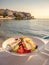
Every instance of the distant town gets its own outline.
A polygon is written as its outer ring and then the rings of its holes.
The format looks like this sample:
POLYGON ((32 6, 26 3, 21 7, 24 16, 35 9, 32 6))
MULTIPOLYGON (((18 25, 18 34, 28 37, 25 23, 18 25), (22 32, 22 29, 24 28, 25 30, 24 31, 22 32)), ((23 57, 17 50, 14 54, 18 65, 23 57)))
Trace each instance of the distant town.
POLYGON ((7 9, 0 9, 0 19, 12 19, 21 20, 25 20, 34 19, 34 15, 33 17, 30 13, 24 12, 20 12, 7 9))

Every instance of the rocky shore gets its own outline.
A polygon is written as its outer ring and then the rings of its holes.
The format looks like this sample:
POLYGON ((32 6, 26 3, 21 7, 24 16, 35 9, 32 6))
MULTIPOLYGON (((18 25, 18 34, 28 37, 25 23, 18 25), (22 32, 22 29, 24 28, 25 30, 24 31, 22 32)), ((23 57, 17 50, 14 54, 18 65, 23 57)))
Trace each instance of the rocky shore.
POLYGON ((23 20, 29 20, 27 19, 31 20, 29 19, 34 19, 34 16, 31 16, 31 14, 26 12, 22 12, 14 11, 7 9, 0 9, 0 19, 10 19, 23 20))

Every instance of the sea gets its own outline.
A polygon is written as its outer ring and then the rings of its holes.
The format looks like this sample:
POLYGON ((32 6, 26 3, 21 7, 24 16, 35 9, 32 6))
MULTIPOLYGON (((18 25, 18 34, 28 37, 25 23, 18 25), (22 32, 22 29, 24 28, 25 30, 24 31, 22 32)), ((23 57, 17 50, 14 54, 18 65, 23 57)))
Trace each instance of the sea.
POLYGON ((0 20, 0 37, 5 38, 13 37, 22 36, 32 36, 33 37, 34 36, 42 38, 49 38, 49 19, 34 19, 30 20, 0 20))

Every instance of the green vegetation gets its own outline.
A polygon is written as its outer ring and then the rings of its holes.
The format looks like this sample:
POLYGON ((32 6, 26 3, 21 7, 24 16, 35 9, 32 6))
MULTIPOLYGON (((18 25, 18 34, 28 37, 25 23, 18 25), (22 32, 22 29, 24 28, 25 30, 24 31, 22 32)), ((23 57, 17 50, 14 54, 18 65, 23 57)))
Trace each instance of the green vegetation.
POLYGON ((19 14, 13 13, 13 15, 14 15, 16 20, 20 20, 23 19, 19 14))
POLYGON ((4 19, 7 15, 8 17, 8 15, 5 11, 3 14, 4 19))
POLYGON ((24 12, 20 12, 14 11, 7 9, 0 9, 0 18, 8 18, 8 17, 14 19, 19 20, 23 20, 34 19, 34 15, 33 18, 30 13, 24 12), (2 17, 2 16, 3 16, 4 17, 2 17))

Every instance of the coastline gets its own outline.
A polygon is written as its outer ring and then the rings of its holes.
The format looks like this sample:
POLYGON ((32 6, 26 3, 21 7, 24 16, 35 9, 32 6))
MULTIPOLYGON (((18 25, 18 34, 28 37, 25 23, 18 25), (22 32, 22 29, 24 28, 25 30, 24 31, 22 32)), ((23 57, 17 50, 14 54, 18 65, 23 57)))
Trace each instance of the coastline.
POLYGON ((30 20, 34 18, 28 19, 20 19, 8 18, 0 18, 0 20, 30 20))
POLYGON ((4 17, 6 18, 0 18, 0 20, 12 20, 14 18, 8 17, 9 18, 4 17))
POLYGON ((34 16, 31 15, 31 13, 18 11, 14 11, 9 9, 0 9, 0 19, 8 19, 21 20, 27 20, 34 19, 34 16))

